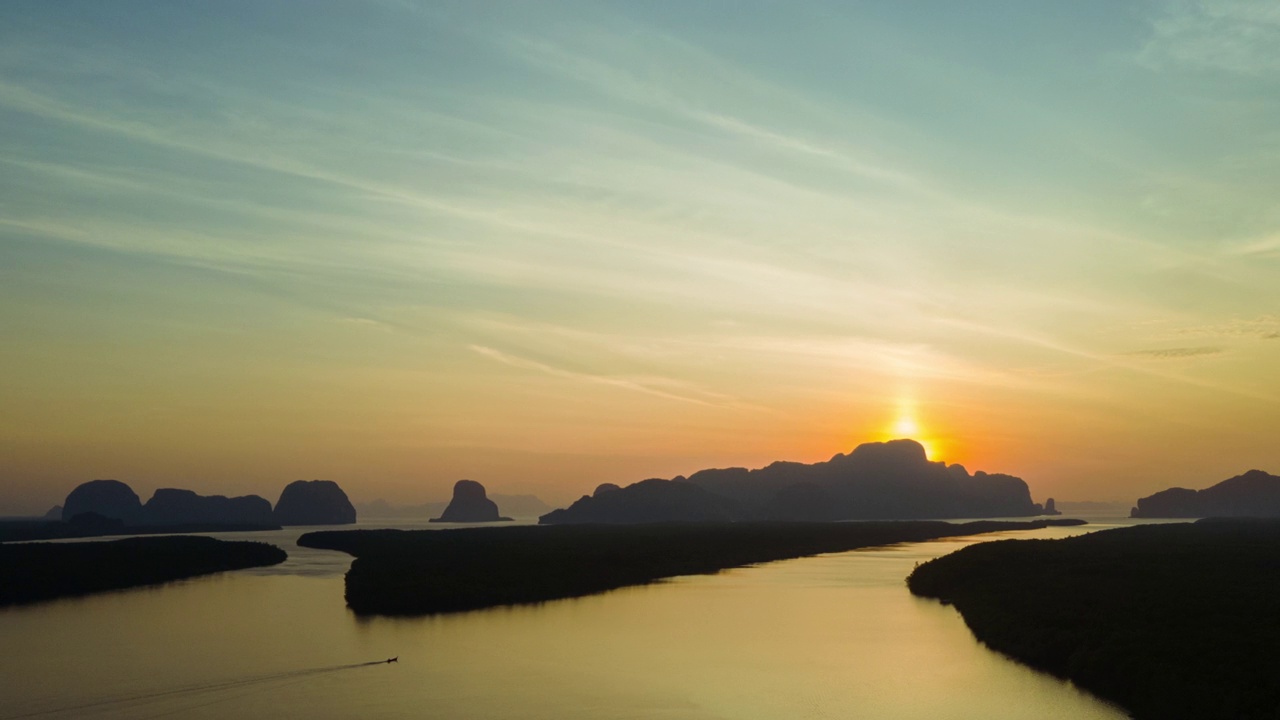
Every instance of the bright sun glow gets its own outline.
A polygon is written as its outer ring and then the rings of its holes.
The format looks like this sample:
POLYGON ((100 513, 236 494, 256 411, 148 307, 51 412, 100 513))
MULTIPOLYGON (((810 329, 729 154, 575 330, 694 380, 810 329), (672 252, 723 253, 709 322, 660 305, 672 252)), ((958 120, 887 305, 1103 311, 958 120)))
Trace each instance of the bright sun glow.
POLYGON ((908 416, 903 416, 898 419, 894 426, 894 433, 901 438, 913 438, 919 434, 919 427, 915 420, 908 416))
POLYGON ((921 426, 911 414, 901 414, 892 426, 889 439, 914 439, 923 446, 927 457, 934 459, 934 449, 931 442, 923 436, 921 426))

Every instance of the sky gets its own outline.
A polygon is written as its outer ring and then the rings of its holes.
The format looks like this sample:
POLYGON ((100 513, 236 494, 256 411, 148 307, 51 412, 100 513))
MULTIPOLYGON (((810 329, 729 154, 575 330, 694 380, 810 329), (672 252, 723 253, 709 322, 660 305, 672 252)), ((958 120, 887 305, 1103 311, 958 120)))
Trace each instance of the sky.
POLYGON ((457 478, 562 504, 604 482, 626 483, 716 467, 824 460, 864 442, 916 436, 934 459, 1025 478, 1035 499, 1129 501, 1173 485, 1201 488, 1252 468, 1280 472, 1280 3, 1230 0, 1027 2, 432 2, 412 0, 219 1, 202 3, 11 0, 0 6, 0 514, 42 512, 89 478, 124 479, 145 499, 159 486, 274 498, 294 478, 335 479, 356 502, 444 500, 457 478))

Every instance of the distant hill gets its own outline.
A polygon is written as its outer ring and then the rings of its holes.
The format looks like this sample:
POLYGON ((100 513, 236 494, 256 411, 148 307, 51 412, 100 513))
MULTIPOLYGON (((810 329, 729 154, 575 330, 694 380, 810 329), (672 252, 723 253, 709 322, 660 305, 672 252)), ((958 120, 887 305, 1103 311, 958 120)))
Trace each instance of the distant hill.
MULTIPOLYGON (((440 516, 449 504, 448 500, 404 506, 392 505, 382 498, 368 503, 357 504, 356 508, 362 518, 393 519, 428 519, 440 516)), ((496 503, 501 514, 517 518, 528 518, 537 517, 552 510, 551 506, 532 494, 513 495, 496 493, 490 493, 486 496, 496 503)))
POLYGON ((540 523, 655 522, 681 520, 799 520, 804 521, 1020 517, 1040 515, 1045 509, 1032 501, 1025 481, 1004 474, 970 473, 962 466, 928 461, 923 447, 912 439, 860 445, 848 454, 838 454, 828 461, 811 464, 779 461, 757 471, 740 468, 702 470, 692 475, 668 480, 654 479, 585 496, 566 508, 541 516, 540 523))
POLYGON ((1124 517, 1129 514, 1131 506, 1127 502, 1098 501, 1060 501, 1055 505, 1059 511, 1076 516, 1085 515, 1124 517))
POLYGON ((1252 470, 1202 490, 1171 488, 1138 500, 1130 515, 1135 518, 1257 517, 1280 517, 1280 477, 1258 470, 1252 470))

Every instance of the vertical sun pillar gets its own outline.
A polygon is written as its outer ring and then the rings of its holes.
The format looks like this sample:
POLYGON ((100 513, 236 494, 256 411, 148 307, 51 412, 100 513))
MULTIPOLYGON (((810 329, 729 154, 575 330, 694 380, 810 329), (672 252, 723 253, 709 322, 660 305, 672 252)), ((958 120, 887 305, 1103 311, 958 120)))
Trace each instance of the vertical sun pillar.
POLYGON ((925 438, 920 424, 917 419, 918 414, 913 400, 904 398, 899 402, 897 415, 888 432, 888 439, 911 439, 921 444, 925 451, 926 458, 932 455, 929 441, 925 438))

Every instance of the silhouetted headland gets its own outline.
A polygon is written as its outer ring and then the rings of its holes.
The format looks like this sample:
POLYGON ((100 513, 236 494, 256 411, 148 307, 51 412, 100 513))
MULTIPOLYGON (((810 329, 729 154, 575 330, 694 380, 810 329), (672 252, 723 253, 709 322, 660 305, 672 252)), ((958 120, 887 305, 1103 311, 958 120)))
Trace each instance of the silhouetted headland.
POLYGON ((1104 531, 1061 540, 1014 540, 977 544, 919 566, 907 581, 912 592, 953 604, 980 641, 1029 665, 1053 673, 1126 708, 1139 720, 1208 720, 1232 718, 1275 718, 1280 714, 1280 625, 1276 620, 1280 588, 1280 520, 1211 519, 1191 524, 1150 525, 1104 531))
POLYGON ((355 524, 357 513, 344 491, 334 481, 322 480, 303 481, 299 480, 286 485, 274 509, 274 520, 282 526, 301 525, 322 525, 355 524))
POLYGON ((1262 517, 1280 517, 1280 477, 1258 470, 1251 470, 1243 474, 1223 481, 1206 489, 1198 490, 1171 488, 1138 500, 1130 515, 1136 518, 1262 517))
POLYGON ((890 442, 861 444, 851 452, 814 464, 777 462, 756 471, 739 468, 702 470, 686 478, 644 480, 621 489, 606 483, 566 508, 541 516, 541 524, 741 520, 805 521, 1022 517, 1044 515, 1044 508, 1033 502, 1024 480, 1004 474, 969 473, 962 465, 928 461, 923 446, 913 440, 895 440, 890 442))
POLYGON ((452 499, 439 518, 432 518, 429 522, 462 523, 475 523, 505 521, 512 521, 511 517, 500 517, 498 507, 494 501, 487 498, 485 489, 481 483, 465 479, 455 482, 452 499))
POLYGON ((435 531, 367 530, 310 532, 298 539, 300 546, 344 551, 356 557, 346 575, 346 599, 350 608, 358 614, 414 615, 452 612, 581 596, 681 575, 712 573, 731 567, 865 547, 990 532, 1040 528, 1050 525, 1084 524, 1077 520, 1040 520, 1020 522, 982 521, 963 523, 932 521, 848 523, 682 523, 481 528, 435 531))
POLYGON ((0 544, 0 606, 26 603, 161 583, 229 570, 272 565, 283 562, 288 556, 279 548, 265 543, 223 541, 205 537, 169 536, 165 537, 132 538, 101 542, 0 544))

